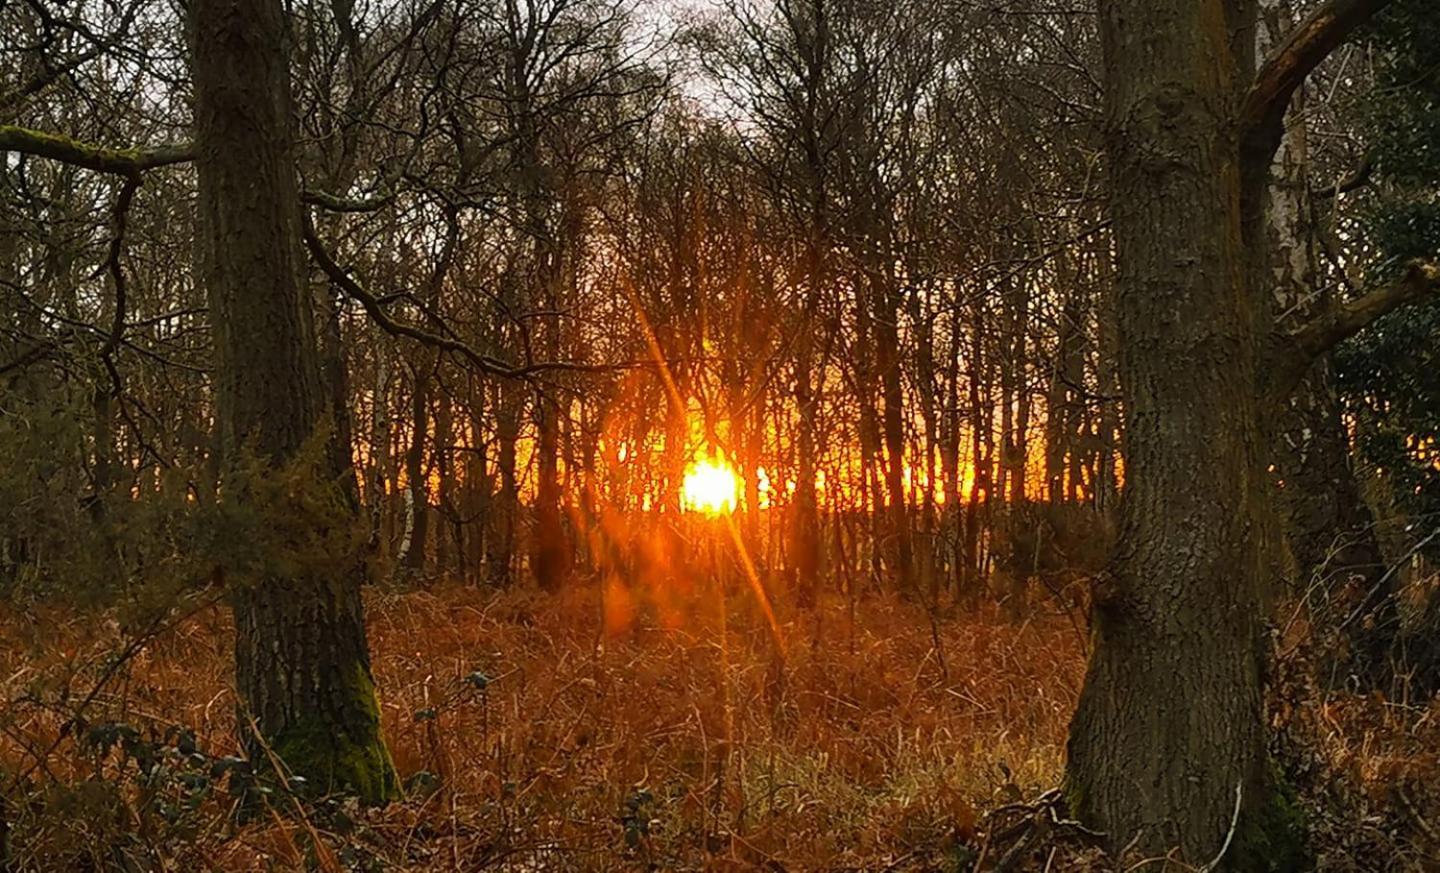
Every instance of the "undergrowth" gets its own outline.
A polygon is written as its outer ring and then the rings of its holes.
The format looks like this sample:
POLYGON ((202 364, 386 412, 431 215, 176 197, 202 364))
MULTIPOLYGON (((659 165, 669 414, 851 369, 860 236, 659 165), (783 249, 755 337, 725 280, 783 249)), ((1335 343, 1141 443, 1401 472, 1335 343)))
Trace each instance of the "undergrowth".
MULTIPOLYGON (((0 616, 0 767, 9 862, 16 870, 836 870, 1109 869, 1083 839, 1062 839, 1064 820, 1031 801, 1060 783, 1065 731, 1083 673, 1083 642, 1068 617, 1048 615, 1015 622, 990 613, 942 617, 934 634, 925 609, 887 596, 779 613, 779 637, 744 596, 731 597, 723 627, 711 599, 680 600, 659 611, 633 605, 617 623, 612 605, 589 589, 551 596, 444 585, 425 590, 368 593, 370 637, 384 732, 407 795, 402 802, 368 810, 344 798, 318 798, 239 753, 228 615, 203 600, 170 623, 142 634, 106 616, 38 606, 0 616)), ((1440 707, 1311 691, 1275 714, 1284 765, 1310 808, 1322 870, 1433 869, 1438 847, 1427 842, 1440 798, 1435 788, 1440 707)))

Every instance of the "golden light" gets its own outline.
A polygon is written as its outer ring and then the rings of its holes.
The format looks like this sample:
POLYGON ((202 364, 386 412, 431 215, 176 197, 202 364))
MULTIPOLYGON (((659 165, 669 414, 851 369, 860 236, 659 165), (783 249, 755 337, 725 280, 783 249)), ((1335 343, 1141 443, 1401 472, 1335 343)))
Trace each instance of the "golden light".
POLYGON ((731 512, 737 507, 740 482, 734 471, 720 459, 711 458, 692 462, 683 479, 681 493, 682 505, 685 509, 712 515, 731 512))

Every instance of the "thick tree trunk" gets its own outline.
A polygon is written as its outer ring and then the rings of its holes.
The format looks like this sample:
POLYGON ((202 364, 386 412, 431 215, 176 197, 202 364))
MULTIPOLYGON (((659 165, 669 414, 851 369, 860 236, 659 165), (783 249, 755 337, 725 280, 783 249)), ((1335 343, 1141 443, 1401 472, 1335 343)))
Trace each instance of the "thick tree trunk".
MULTIPOLYGON (((1131 843, 1148 857, 1179 848, 1186 862, 1203 865, 1219 855, 1235 820, 1238 796, 1247 828, 1268 799, 1262 716, 1261 555, 1255 534, 1263 491, 1256 409, 1256 338, 1245 285, 1246 263, 1238 216, 1238 147, 1228 118, 1235 78, 1224 2, 1218 0, 1101 0, 1101 16, 1115 235, 1119 266, 1117 290, 1127 448, 1121 534, 1110 575, 1098 582, 1094 605, 1095 647, 1071 730, 1067 771, 1069 796, 1079 816, 1106 832, 1116 850, 1131 843)), ((1224 859, 1234 867, 1252 847, 1235 844, 1224 859)))
MULTIPOLYGON (((273 465, 292 461, 321 428, 326 403, 300 246, 301 210, 292 148, 289 75, 283 12, 277 0, 194 0, 190 14, 201 247, 216 347, 216 419, 222 451, 229 455, 252 450, 273 465)), ((261 739, 294 771, 320 790, 354 791, 369 802, 383 801, 397 794, 395 772, 381 738, 378 705, 370 670, 360 596, 361 566, 355 563, 237 586, 230 592, 236 620, 236 666, 244 732, 251 719, 261 739)), ((324 487, 341 471, 322 468, 316 487, 324 487)), ((333 467, 335 454, 326 454, 322 466, 333 467)))

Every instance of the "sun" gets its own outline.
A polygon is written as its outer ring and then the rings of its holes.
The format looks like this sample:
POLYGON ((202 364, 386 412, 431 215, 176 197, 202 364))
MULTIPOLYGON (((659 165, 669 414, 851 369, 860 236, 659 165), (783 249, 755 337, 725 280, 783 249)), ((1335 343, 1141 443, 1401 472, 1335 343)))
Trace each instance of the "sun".
POLYGON ((685 509, 712 515, 732 512, 738 503, 739 481, 734 471, 720 459, 711 458, 693 462, 685 474, 681 490, 682 505, 685 509))

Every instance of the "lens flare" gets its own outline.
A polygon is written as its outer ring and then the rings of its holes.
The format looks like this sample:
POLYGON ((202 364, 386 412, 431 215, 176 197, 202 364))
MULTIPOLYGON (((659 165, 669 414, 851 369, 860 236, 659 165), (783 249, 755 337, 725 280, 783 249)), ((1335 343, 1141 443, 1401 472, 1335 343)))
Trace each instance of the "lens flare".
POLYGON ((685 509, 710 515, 717 515, 732 512, 738 503, 739 481, 734 471, 721 460, 713 458, 693 462, 685 474, 681 490, 682 504, 685 509))

